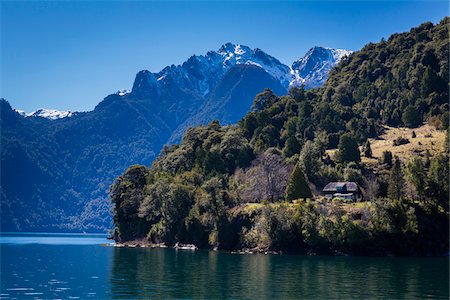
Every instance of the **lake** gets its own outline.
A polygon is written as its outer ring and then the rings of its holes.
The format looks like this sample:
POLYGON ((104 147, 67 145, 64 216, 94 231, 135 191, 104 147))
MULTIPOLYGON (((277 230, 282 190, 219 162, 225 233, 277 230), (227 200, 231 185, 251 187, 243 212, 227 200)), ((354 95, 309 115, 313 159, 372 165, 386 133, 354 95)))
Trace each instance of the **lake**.
POLYGON ((0 299, 62 298, 66 299, 145 298, 196 298, 275 299, 301 298, 308 299, 363 298, 418 299, 428 298, 449 299, 449 258, 393 258, 341 257, 280 255, 242 255, 223 252, 138 248, 131 249, 108 246, 110 242, 102 235, 15 233, 2 233, 0 237, 1 263, 1 284, 0 299))

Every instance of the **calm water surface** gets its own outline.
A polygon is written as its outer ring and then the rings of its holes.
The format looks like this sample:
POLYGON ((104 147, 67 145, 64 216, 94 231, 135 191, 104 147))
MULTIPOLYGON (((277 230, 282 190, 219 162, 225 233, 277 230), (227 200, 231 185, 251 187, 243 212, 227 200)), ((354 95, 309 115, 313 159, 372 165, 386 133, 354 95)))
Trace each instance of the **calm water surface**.
POLYGON ((10 234, 2 233, 0 237, 1 267, 1 284, 0 299, 62 298, 66 299, 147 298, 221 298, 246 299, 286 299, 290 298, 317 299, 379 298, 398 299, 449 298, 449 258, 385 258, 288 256, 242 255, 208 251, 177 251, 172 249, 116 248, 104 245, 110 242, 101 235, 42 234, 10 234))

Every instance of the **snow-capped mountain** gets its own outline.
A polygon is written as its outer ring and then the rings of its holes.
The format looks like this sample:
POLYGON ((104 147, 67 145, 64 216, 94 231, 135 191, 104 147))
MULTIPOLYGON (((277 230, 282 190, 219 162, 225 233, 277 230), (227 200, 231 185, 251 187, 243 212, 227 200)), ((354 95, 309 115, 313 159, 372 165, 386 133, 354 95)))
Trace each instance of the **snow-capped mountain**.
MULTIPOLYGON (((137 74, 132 90, 122 89, 114 94, 123 97, 130 97, 160 99, 155 105, 163 106, 175 100, 186 99, 188 101, 179 101, 179 107, 172 107, 174 116, 170 116, 178 120, 182 118, 179 114, 181 106, 202 106, 214 94, 214 90, 228 72, 235 67, 241 65, 248 65, 260 68, 278 82, 285 91, 294 86, 303 85, 307 88, 319 87, 326 81, 329 71, 344 57, 350 55, 353 51, 321 47, 312 47, 305 56, 294 62, 291 66, 287 66, 258 48, 253 49, 241 44, 226 43, 216 51, 210 51, 203 55, 193 55, 180 65, 172 65, 166 67, 158 73, 154 73, 144 70, 137 74)), ((77 112, 40 109, 31 113, 15 110, 25 117, 41 117, 53 120, 74 116, 77 112)))
POLYGON ((320 47, 313 47, 308 51, 304 57, 294 62, 291 67, 292 80, 291 81, 290 86, 304 85, 308 88, 319 87, 326 81, 329 71, 345 57, 350 55, 353 52, 349 50, 320 47))
MULTIPOLYGON (((325 82, 329 71, 346 55, 350 55, 353 51, 320 47, 315 47, 309 50, 305 56, 294 62, 291 66, 287 66, 258 48, 253 49, 245 45, 226 43, 216 51, 210 51, 205 55, 193 55, 181 65, 172 65, 155 74, 144 70, 139 73, 132 90, 134 94, 144 97, 151 95, 158 95, 159 91, 173 85, 185 89, 193 90, 203 97, 208 95, 212 92, 214 87, 227 71, 237 65, 253 65, 261 68, 278 81, 286 90, 293 86, 303 85, 307 88, 318 87, 325 82)), ((127 94, 118 92, 119 95, 127 94)))
POLYGON ((290 68, 275 58, 267 54, 258 48, 252 49, 250 47, 238 44, 227 43, 220 47, 219 51, 210 51, 205 55, 193 55, 181 65, 172 65, 165 68, 161 71, 157 73, 151 73, 145 70, 145 82, 141 81, 134 85, 132 91, 139 94, 143 92, 142 88, 156 90, 162 89, 168 85, 175 84, 180 87, 196 90, 200 96, 205 96, 212 92, 212 89, 228 70, 237 65, 245 64, 258 66, 264 70, 280 82, 283 86, 288 87, 291 79, 290 68))
POLYGON ((203 55, 194 55, 180 65, 171 65, 156 73, 145 70, 137 73, 131 90, 120 90, 107 96, 91 111, 83 113, 42 109, 29 113, 14 110, 6 100, 0 99, 2 133, 3 146, 7 147, 2 158, 2 167, 23 170, 7 181, 7 195, 13 205, 7 206, 1 216, 2 226, 15 230, 47 230, 51 228, 81 230, 97 230, 111 228, 108 202, 106 198, 108 188, 115 178, 132 164, 150 165, 164 146, 179 142, 188 128, 197 125, 205 125, 216 119, 222 124, 235 124, 249 111, 256 95, 267 88, 277 95, 286 95, 289 87, 298 84, 305 84, 306 88, 322 83, 331 67, 341 58, 344 52, 337 50, 316 47, 303 58, 291 66, 283 63, 259 49, 253 49, 243 45, 227 43, 215 51, 210 51, 203 55), (23 217, 31 212, 38 213, 45 217, 29 222, 23 217), (61 174, 70 174, 70 180, 66 180, 61 174), (44 122, 42 118, 57 120, 44 122), (24 182, 28 188, 21 190, 24 182))
POLYGON ((53 120, 69 117, 71 117, 77 114, 79 112, 64 111, 60 111, 52 109, 39 109, 30 113, 26 113, 25 111, 21 110, 15 109, 16 112, 25 117, 40 117, 48 119, 53 120))

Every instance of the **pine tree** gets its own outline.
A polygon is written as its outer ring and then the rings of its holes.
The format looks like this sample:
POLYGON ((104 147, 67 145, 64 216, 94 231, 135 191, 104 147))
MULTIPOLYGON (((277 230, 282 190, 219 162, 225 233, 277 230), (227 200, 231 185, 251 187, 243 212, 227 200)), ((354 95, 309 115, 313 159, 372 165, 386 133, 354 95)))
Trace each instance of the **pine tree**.
POLYGON ((311 198, 312 194, 304 175, 300 167, 300 163, 298 162, 295 167, 289 179, 288 184, 286 190, 286 199, 290 201, 301 198, 311 198))
POLYGON ((369 140, 367 140, 364 146, 363 152, 365 157, 371 158, 372 157, 372 153, 371 146, 369 140))
POLYGON ((399 199, 403 196, 404 192, 405 182, 401 168, 401 163, 398 157, 395 157, 395 160, 392 168, 390 172, 388 190, 388 196, 393 199, 399 199))
POLYGON ((392 161, 392 152, 391 152, 387 150, 383 152, 382 161, 385 164, 390 168, 391 167, 393 162, 392 161))

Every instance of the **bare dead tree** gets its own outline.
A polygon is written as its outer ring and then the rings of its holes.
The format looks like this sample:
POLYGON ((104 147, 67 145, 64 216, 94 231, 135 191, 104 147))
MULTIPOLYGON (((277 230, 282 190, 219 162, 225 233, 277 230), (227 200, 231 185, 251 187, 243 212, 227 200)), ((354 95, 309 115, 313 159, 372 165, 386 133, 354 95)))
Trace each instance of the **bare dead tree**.
POLYGON ((283 197, 288 179, 293 168, 291 165, 286 164, 279 153, 272 151, 267 151, 264 153, 259 155, 252 163, 248 169, 237 169, 233 177, 236 193, 241 200, 245 202, 258 202, 264 200, 276 201, 283 197))

